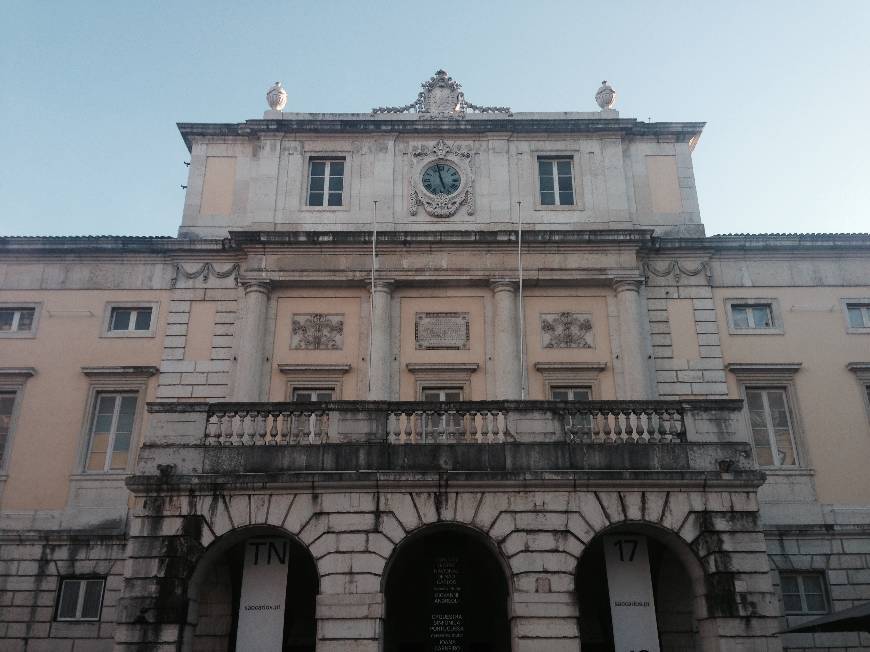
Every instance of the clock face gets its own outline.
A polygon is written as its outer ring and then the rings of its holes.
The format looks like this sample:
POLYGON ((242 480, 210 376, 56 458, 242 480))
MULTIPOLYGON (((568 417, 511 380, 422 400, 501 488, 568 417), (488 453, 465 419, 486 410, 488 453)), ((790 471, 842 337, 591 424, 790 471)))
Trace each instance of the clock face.
POLYGON ((461 174, 452 166, 445 163, 438 162, 431 165, 423 172, 422 179, 422 184, 425 189, 433 195, 437 195, 444 194, 449 195, 454 193, 459 189, 461 182, 461 174))

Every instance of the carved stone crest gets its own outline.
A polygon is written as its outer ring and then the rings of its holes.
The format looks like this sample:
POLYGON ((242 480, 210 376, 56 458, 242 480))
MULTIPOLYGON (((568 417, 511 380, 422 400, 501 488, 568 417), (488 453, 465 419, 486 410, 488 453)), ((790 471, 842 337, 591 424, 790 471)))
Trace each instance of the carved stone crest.
POLYGON ((468 110, 483 113, 502 113, 509 116, 513 114, 509 107, 478 106, 466 101, 461 85, 443 70, 438 70, 433 77, 421 84, 422 89, 415 101, 405 106, 393 107, 377 107, 372 109, 372 114, 416 112, 422 117, 443 118, 463 118, 468 110))
POLYGON ((293 314, 292 319, 292 325, 291 348, 296 349, 323 350, 341 350, 343 346, 343 314, 330 314, 314 313, 312 314, 293 314))
POLYGON ((542 347, 546 349, 565 348, 594 348, 591 341, 592 325, 591 315, 579 313, 562 312, 560 313, 548 313, 540 315, 542 338, 542 347))
POLYGON ((473 156, 469 148, 456 144, 451 144, 442 139, 433 145, 414 145, 411 150, 411 162, 409 208, 409 214, 413 216, 417 214, 418 206, 422 205, 426 213, 434 217, 450 217, 456 213, 460 205, 464 204, 468 215, 473 215, 475 210, 473 184, 474 180, 473 165, 473 156), (421 173, 434 163, 444 163, 455 167, 460 173, 461 181, 458 189, 451 194, 432 194, 421 185, 421 173))

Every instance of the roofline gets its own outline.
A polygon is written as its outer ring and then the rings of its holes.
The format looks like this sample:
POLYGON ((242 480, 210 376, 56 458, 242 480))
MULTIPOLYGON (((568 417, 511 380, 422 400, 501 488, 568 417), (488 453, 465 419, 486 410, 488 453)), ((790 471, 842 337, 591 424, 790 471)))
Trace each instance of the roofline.
MULTIPOLYGON (((373 239, 371 231, 268 231, 240 230, 230 232, 227 238, 194 239, 165 236, 0 236, 0 254, 45 253, 113 253, 238 252, 246 246, 295 245, 370 245, 373 239)), ((647 254, 678 249, 686 251, 766 253, 772 250, 870 250, 870 233, 752 234, 717 235, 704 238, 656 237, 651 229, 559 230, 531 230, 522 232, 525 244, 581 245, 586 244, 628 245, 640 248, 647 254)), ((383 244, 497 245, 517 242, 516 230, 429 230, 425 231, 378 231, 377 242, 383 244)))
POLYGON ((475 119, 437 118, 397 119, 386 115, 350 114, 303 114, 310 117, 285 117, 281 119, 254 119, 239 123, 176 123, 189 152, 194 138, 219 137, 250 137, 281 133, 378 134, 392 133, 421 134, 478 134, 494 132, 516 134, 563 133, 601 133, 656 137, 669 136, 681 142, 697 143, 706 122, 642 122, 635 119, 566 117, 559 113, 535 115, 544 117, 525 118, 516 116, 484 117, 475 119))

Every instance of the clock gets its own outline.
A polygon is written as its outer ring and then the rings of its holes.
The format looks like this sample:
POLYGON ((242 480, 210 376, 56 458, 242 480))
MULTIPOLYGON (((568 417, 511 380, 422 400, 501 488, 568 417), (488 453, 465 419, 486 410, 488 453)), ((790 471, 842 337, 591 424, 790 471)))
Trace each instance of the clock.
POLYGON ((422 184, 426 191, 433 195, 452 195, 459 189, 462 181, 462 177, 457 169, 451 165, 443 162, 435 162, 426 168, 423 173, 421 179, 422 184))

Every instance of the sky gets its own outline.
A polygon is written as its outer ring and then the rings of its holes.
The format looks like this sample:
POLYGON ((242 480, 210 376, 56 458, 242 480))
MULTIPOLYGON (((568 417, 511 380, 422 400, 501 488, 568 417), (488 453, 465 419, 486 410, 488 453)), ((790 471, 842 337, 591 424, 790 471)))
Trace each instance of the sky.
POLYGON ((375 106, 407 104, 415 99, 420 83, 442 67, 461 83, 467 99, 475 104, 509 106, 516 111, 596 111, 593 95, 604 78, 619 92, 615 107, 622 116, 655 121, 704 121, 708 123, 693 156, 702 218, 708 233, 870 232, 870 0, 671 2, 508 0, 486 2, 442 0, 399 2, 327 0, 300 2, 209 2, 0 0, 0 235, 175 235, 181 218, 188 156, 175 122, 238 122, 263 116, 265 90, 280 79, 289 93, 287 112, 366 112, 375 106))

